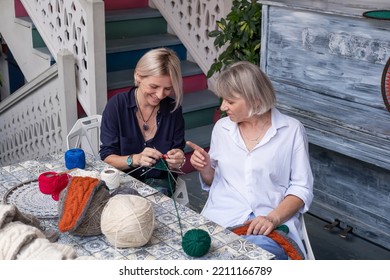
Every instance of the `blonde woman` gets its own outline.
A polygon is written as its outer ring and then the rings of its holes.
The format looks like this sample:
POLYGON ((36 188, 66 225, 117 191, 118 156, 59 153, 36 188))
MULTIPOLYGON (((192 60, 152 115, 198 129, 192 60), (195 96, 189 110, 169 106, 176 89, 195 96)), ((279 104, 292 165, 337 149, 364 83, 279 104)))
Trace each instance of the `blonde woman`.
POLYGON ((213 129, 209 153, 193 143, 187 142, 194 150, 190 162, 200 173, 201 186, 210 192, 202 213, 204 216, 225 227, 234 227, 242 224, 249 225, 245 238, 276 255, 276 259, 287 259, 287 254, 279 244, 266 236, 283 223, 290 229, 288 234, 299 246, 302 252, 305 252, 299 233, 299 215, 307 211, 313 199, 313 179, 309 159, 307 138, 303 125, 297 120, 280 113, 275 107, 275 93, 270 80, 257 66, 248 62, 237 62, 222 72, 216 80, 216 93, 222 99, 221 110, 226 111, 227 117, 220 119, 213 129))
POLYGON ((102 160, 115 167, 126 172, 134 171, 130 175, 154 187, 170 197, 174 191, 174 184, 169 185, 168 175, 166 171, 155 169, 150 169, 159 160, 164 157, 169 168, 179 168, 184 164, 185 158, 183 150, 185 145, 184 134, 184 121, 181 104, 183 99, 181 70, 179 58, 171 49, 159 48, 148 51, 138 62, 134 72, 135 86, 130 91, 113 96, 108 102, 102 115, 101 134, 101 144, 100 155, 102 160))

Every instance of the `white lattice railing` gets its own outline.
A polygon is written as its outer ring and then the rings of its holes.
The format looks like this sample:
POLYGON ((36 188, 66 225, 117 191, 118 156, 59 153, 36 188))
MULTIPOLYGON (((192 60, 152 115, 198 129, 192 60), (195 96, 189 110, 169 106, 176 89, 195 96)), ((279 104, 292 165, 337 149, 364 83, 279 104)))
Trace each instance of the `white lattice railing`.
MULTIPOLYGON (((21 0, 30 17, 57 63, 49 69, 20 89, 0 105, 0 166, 45 155, 51 152, 56 152, 66 149, 65 136, 76 120, 76 92, 79 101, 88 115, 102 112, 106 102, 107 94, 105 40, 105 28, 104 5, 101 0, 21 0)), ((208 37, 208 32, 216 28, 216 20, 227 15, 231 5, 231 1, 216 0, 198 0, 194 1, 155 1, 155 7, 159 9, 169 24, 174 33, 179 37, 188 50, 193 60, 199 64, 205 74, 218 54, 213 44, 213 40, 208 37)))
POLYGON ((76 97, 69 94, 75 91, 74 59, 72 53, 65 51, 61 51, 58 55, 57 63, 14 93, 1 103, 0 110, 0 166, 16 163, 25 160, 43 156, 53 152, 59 152, 66 149, 66 141, 67 129, 73 125, 77 118, 70 118, 66 114, 76 116, 75 111, 72 115, 68 113, 76 108, 67 108, 68 104, 75 103, 76 97))
POLYGON ((204 73, 207 73, 215 59, 222 50, 217 50, 214 46, 214 38, 209 38, 208 33, 213 30, 217 29, 216 21, 225 16, 229 13, 232 5, 232 1, 224 0, 197 0, 193 1, 189 0, 185 1, 157 0, 153 0, 153 5, 157 8, 164 17, 173 31, 180 39, 194 60, 201 68, 204 73))
POLYGON ((22 3, 40 34, 51 54, 57 59, 55 54, 64 49, 70 50, 73 54, 75 59, 76 83, 77 97, 85 112, 89 115, 103 112, 107 99, 107 92, 105 48, 105 27, 104 4, 103 0, 21 0, 22 3))

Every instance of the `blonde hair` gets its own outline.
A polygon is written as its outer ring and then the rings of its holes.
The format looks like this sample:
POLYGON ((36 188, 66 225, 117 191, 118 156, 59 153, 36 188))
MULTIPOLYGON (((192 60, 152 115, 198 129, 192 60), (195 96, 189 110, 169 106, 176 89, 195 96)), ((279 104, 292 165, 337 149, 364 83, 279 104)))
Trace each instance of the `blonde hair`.
POLYGON ((275 92, 271 82, 267 75, 255 64, 245 61, 241 61, 232 64, 221 72, 216 81, 216 95, 221 98, 226 99, 234 99, 238 96, 243 98, 249 108, 248 116, 261 115, 268 111, 275 106, 276 100, 275 92))
POLYGON ((180 60, 174 51, 166 48, 156 48, 158 49, 153 49, 144 54, 138 62, 135 69, 134 74, 134 82, 137 87, 138 83, 136 77, 137 74, 142 77, 155 76, 163 76, 167 75, 170 76, 175 97, 175 106, 173 110, 175 110, 182 104, 183 96, 182 75, 181 73, 180 60))

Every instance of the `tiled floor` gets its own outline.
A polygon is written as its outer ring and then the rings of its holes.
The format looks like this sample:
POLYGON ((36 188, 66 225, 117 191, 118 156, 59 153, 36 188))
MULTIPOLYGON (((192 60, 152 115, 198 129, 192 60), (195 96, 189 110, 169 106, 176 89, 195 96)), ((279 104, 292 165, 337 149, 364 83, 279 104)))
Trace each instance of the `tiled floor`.
MULTIPOLYGON (((305 215, 306 225, 312 248, 317 260, 390 260, 390 251, 366 241, 352 234, 348 235, 346 239, 339 237, 337 229, 330 231, 322 229, 328 223, 310 214, 305 215)), ((197 171, 182 176, 187 185, 187 190, 189 194, 190 206, 195 211, 200 212, 203 207, 208 195, 208 193, 202 190, 199 184, 197 171)))

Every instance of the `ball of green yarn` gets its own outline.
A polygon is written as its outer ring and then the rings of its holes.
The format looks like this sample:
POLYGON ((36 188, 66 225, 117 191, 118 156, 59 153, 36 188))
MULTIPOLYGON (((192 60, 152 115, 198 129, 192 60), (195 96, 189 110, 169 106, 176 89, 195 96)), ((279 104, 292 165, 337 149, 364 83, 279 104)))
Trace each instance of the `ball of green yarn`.
POLYGON ((182 240, 182 247, 185 253, 193 257, 200 257, 206 254, 208 251, 210 247, 211 243, 211 239, 209 235, 206 231, 199 229, 192 229, 188 231, 187 231, 183 237, 182 240))
POLYGON ((289 233, 289 229, 288 226, 283 224, 284 225, 281 225, 274 230, 280 230, 286 233, 287 235, 289 233))

